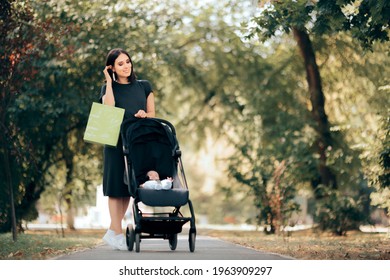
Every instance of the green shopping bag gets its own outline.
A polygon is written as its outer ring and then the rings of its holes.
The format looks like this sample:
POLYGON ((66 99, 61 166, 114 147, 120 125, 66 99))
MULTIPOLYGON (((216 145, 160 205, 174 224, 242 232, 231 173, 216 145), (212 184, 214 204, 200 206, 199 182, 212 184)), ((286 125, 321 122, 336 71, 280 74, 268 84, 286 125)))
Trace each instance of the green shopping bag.
POLYGON ((87 125, 84 136, 84 141, 92 143, 108 145, 112 146, 116 146, 119 138, 121 123, 122 123, 125 111, 124 109, 116 107, 93 102, 89 116, 87 125))

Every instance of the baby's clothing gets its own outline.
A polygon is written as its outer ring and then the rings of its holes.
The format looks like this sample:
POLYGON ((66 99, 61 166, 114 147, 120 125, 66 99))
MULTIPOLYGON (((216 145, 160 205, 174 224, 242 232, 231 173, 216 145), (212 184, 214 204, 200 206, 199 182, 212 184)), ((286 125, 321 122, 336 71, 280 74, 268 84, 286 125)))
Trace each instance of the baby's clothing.
POLYGON ((172 185, 172 181, 167 179, 163 179, 165 180, 151 180, 147 181, 143 184, 143 188, 149 189, 162 190, 166 190, 171 189, 172 185))

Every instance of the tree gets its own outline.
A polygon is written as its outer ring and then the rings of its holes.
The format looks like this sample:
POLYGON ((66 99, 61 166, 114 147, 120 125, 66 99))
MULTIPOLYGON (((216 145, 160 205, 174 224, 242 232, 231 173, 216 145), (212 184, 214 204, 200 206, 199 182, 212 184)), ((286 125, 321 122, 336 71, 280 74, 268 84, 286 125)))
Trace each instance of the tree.
MULTIPOLYGON (((61 133, 56 134, 52 127, 53 122, 63 123, 67 116, 59 114, 64 110, 59 106, 54 108, 48 94, 42 93, 41 89, 47 86, 58 68, 53 62, 57 55, 56 51, 61 45, 61 36, 69 30, 64 28, 59 20, 50 17, 50 10, 45 19, 38 18, 34 12, 35 2, 14 0, 16 1, 2 1, 2 16, 1 21, 2 40, 1 59, 1 103, 0 113, 1 119, 1 143, 0 158, 4 167, 1 171, 1 190, 5 195, 1 195, 2 199, 11 197, 11 202, 2 201, 0 211, 1 215, 0 224, 0 231, 7 231, 12 228, 16 240, 16 228, 24 218, 33 219, 38 215, 34 206, 44 189, 44 176, 46 168, 53 162, 52 151, 56 149, 61 133), (13 202, 15 207, 15 213, 13 219, 9 219, 11 211, 13 202), (5 192, 7 186, 9 191, 5 192)), ((43 2, 41 7, 47 12, 46 2, 43 2)), ((68 53, 65 47, 62 52, 68 53)), ((58 126, 58 131, 64 127, 58 126)), ((55 100, 58 96, 52 96, 55 100)))
MULTIPOLYGON (((318 177, 312 179, 312 185, 315 192, 320 184, 333 188, 337 188, 337 182, 334 172, 327 163, 327 152, 334 145, 327 115, 325 111, 325 99, 323 91, 322 82, 312 42, 311 36, 320 36, 350 30, 352 34, 358 38, 365 47, 370 47, 375 40, 388 41, 388 34, 385 30, 389 23, 389 12, 390 4, 385 1, 362 1, 358 3, 350 1, 308 1, 301 0, 297 1, 259 1, 262 8, 260 15, 253 18, 255 25, 251 30, 249 36, 259 35, 261 41, 265 41, 279 32, 293 33, 303 59, 306 72, 311 105, 310 109, 317 134, 317 139, 315 143, 317 153, 319 157, 317 167, 318 177)), ((316 192, 317 197, 321 196, 316 192)))
POLYGON ((21 199, 20 195, 17 191, 20 183, 23 172, 22 168, 18 168, 23 161, 29 161, 31 154, 31 150, 27 139, 25 145, 20 145, 24 140, 19 127, 15 121, 11 116, 11 111, 16 99, 22 90, 23 84, 27 79, 32 79, 36 73, 33 62, 39 54, 45 44, 43 33, 39 31, 42 26, 38 23, 34 22, 34 17, 30 7, 29 1, 23 3, 16 0, 9 0, 0 2, 0 43, 2 47, 0 51, 1 90, 0 95, 0 155, 1 165, 5 168, 1 170, 1 177, 6 180, 1 180, 2 199, 9 198, 9 202, 4 201, 0 204, 7 206, 0 211, 0 225, 8 224, 9 229, 12 225, 13 240, 16 240, 16 232, 17 220, 15 208, 15 204, 21 199))

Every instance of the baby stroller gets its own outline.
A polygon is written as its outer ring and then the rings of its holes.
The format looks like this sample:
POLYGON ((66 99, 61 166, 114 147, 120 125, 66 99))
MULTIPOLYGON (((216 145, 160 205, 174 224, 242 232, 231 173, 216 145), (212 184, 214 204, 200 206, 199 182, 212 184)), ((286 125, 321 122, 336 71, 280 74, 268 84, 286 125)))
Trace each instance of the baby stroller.
POLYGON ((125 163, 125 182, 127 183, 130 195, 134 199, 132 203, 133 217, 133 223, 128 225, 126 232, 126 242, 129 251, 132 251, 135 243, 135 251, 140 252, 140 243, 142 239, 155 238, 168 239, 171 250, 175 250, 178 242, 178 235, 182 230, 182 226, 190 220, 189 239, 189 250, 194 253, 196 236, 195 217, 193 207, 189 197, 189 192, 181 157, 181 153, 178 142, 176 138, 176 131, 172 124, 165 120, 154 118, 147 118, 145 119, 130 119, 126 120, 122 123, 121 130, 125 163), (172 188, 168 190, 159 190, 140 188, 139 186, 147 180, 146 173, 152 169, 158 172, 161 179, 169 177, 173 178, 172 188), (172 211, 170 212, 158 213, 143 213, 138 206, 141 201, 146 206, 168 208, 172 211), (191 216, 185 218, 180 211, 181 207, 188 204, 191 216))

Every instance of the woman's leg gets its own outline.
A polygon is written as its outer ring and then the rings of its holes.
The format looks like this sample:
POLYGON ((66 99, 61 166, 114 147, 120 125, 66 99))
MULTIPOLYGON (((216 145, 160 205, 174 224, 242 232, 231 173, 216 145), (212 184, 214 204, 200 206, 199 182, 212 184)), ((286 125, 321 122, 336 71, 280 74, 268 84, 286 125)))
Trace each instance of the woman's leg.
POLYGON ((109 210, 111 221, 110 227, 109 228, 114 231, 115 231, 116 234, 121 234, 123 233, 122 228, 122 221, 129 205, 130 197, 109 197, 108 202, 109 206, 109 210))

